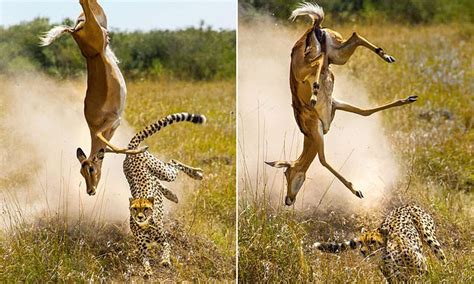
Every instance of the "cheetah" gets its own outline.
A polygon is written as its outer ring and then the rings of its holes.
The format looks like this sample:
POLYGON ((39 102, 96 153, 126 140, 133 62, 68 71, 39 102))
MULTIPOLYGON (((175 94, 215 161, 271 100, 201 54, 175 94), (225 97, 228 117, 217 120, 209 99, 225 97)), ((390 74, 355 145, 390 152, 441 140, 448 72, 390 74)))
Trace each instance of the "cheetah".
MULTIPOLYGON (((165 266, 171 265, 170 260, 170 246, 167 240, 167 234, 164 229, 163 222, 163 197, 176 203, 178 202, 177 196, 159 181, 171 182, 176 180, 179 171, 183 172, 193 179, 200 180, 203 178, 203 171, 198 168, 193 168, 175 160, 165 163, 154 156, 148 151, 133 155, 127 154, 123 164, 123 170, 130 187, 132 198, 130 198, 130 227, 136 241, 141 260, 145 268, 145 277, 153 275, 149 261, 149 247, 156 244, 161 244, 163 253, 161 264, 165 266)), ((167 116, 148 126, 133 137, 128 145, 128 149, 137 149, 141 142, 157 132, 161 129, 176 122, 188 121, 197 124, 203 124, 206 120, 205 116, 196 114, 178 113, 167 116)))
POLYGON ((324 243, 316 242, 313 247, 324 252, 338 253, 350 249, 355 249, 360 247, 360 252, 365 258, 376 254, 380 249, 382 252, 382 260, 381 271, 389 283, 409 280, 411 276, 423 274, 427 272, 427 265, 425 257, 422 250, 422 240, 427 244, 439 260, 445 263, 446 259, 443 251, 435 235, 435 225, 432 217, 420 207, 413 205, 406 205, 392 210, 386 217, 383 223, 376 229, 372 231, 363 231, 359 237, 340 243, 324 243))

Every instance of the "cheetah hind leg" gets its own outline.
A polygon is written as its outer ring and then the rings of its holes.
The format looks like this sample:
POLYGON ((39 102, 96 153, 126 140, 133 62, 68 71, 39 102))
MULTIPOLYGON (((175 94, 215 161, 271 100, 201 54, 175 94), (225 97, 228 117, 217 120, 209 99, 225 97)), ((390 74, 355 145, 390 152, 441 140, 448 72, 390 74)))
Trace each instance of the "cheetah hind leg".
POLYGON ((178 203, 178 197, 172 192, 169 189, 162 185, 161 184, 159 188, 162 193, 164 197, 171 201, 175 203, 178 203))
POLYGON ((172 160, 168 163, 174 165, 175 167, 186 174, 190 177, 197 180, 202 180, 203 178, 203 173, 202 169, 198 168, 194 168, 184 164, 180 162, 175 160, 172 160))
POLYGON ((414 215, 414 219, 417 229, 425 242, 430 248, 435 255, 441 262, 446 263, 446 258, 444 253, 439 242, 436 237, 435 232, 435 224, 433 218, 427 213, 420 208, 415 208, 414 215))

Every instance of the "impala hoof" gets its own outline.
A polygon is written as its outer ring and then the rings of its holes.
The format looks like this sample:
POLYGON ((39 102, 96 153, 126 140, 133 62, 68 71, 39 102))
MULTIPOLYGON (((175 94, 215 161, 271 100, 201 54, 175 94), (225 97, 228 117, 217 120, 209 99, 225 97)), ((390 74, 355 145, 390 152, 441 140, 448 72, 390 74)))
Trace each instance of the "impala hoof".
POLYGON ((162 266, 166 267, 170 267, 171 265, 171 264, 170 260, 162 260, 161 263, 162 266))
POLYGON ((405 100, 409 103, 411 103, 417 101, 418 97, 419 96, 410 96, 405 100))
POLYGON ((363 199, 361 198, 365 198, 364 197, 361 191, 355 191, 354 193, 357 197, 363 199))
POLYGON ((315 107, 316 105, 317 100, 315 99, 311 99, 310 102, 311 107, 315 107))
POLYGON ((395 62, 396 61, 395 58, 389 55, 385 55, 387 54, 383 55, 383 58, 386 62, 391 63, 395 62))

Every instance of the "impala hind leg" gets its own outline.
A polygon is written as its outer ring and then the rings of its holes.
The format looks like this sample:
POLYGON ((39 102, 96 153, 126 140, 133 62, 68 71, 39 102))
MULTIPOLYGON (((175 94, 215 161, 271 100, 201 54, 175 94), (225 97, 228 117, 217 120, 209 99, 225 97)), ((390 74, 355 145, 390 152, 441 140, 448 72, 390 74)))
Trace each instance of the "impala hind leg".
POLYGON ((317 150, 320 163, 339 179, 353 194, 360 198, 364 198, 362 192, 354 189, 352 183, 348 181, 339 173, 327 163, 324 152, 324 139, 323 128, 322 123, 318 123, 318 133, 316 139, 317 150))
POLYGON ((99 131, 95 134, 97 138, 107 145, 106 152, 114 153, 127 154, 137 154, 145 152, 148 148, 147 146, 139 149, 134 149, 120 148, 110 143, 108 139, 104 137, 104 133, 108 134, 108 137, 112 137, 113 134, 120 124, 120 119, 117 119, 113 120, 109 120, 103 124, 103 125, 99 131))
POLYGON ((413 102, 417 101, 418 96, 410 96, 406 98, 398 100, 388 104, 373 108, 367 109, 362 109, 344 102, 338 101, 334 99, 333 98, 334 107, 336 110, 340 110, 358 114, 364 116, 368 116, 380 111, 391 108, 413 103, 413 102))
POLYGON ((395 62, 395 58, 385 53, 383 49, 374 45, 366 39, 354 32, 350 38, 344 42, 343 42, 337 47, 335 49, 334 55, 330 54, 330 59, 332 64, 342 65, 346 63, 352 55, 358 46, 362 46, 367 48, 375 53, 380 57, 386 61, 386 62, 391 63, 395 62))

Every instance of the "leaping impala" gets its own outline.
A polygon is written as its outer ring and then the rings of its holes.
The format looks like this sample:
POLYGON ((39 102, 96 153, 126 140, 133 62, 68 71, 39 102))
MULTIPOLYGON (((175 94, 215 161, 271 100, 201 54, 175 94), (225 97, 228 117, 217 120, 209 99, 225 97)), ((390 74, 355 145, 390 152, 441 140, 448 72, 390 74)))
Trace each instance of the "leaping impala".
POLYGON ((119 148, 109 142, 119 125, 125 105, 126 93, 126 87, 124 79, 117 65, 118 61, 108 44, 107 18, 101 6, 94 0, 80 0, 83 11, 78 18, 74 27, 64 26, 56 26, 46 33, 41 39, 41 45, 46 46, 65 33, 71 34, 79 47, 87 62, 87 88, 84 108, 84 112, 91 136, 91 150, 88 158, 81 148, 77 149, 76 155, 81 164, 81 173, 85 179, 88 195, 94 195, 101 176, 101 167, 105 152, 110 152, 128 154, 135 154, 143 152, 147 149, 130 150, 119 148))
POLYGON ((304 3, 292 12, 291 19, 303 15, 309 15, 313 21, 312 26, 295 44, 292 49, 290 71, 290 87, 292 95, 292 105, 297 124, 304 137, 303 151, 296 161, 283 161, 265 162, 269 165, 278 168, 285 168, 285 175, 287 182, 287 195, 284 203, 289 206, 294 204, 297 195, 305 180, 307 170, 316 156, 319 155, 319 162, 332 173, 354 194, 359 198, 363 198, 362 192, 354 189, 352 183, 347 180, 340 174, 326 161, 324 153, 324 135, 329 131, 330 125, 335 115, 336 110, 341 110, 367 116, 379 111, 411 103, 417 101, 417 96, 412 96, 381 106, 369 109, 361 109, 355 106, 339 101, 332 97, 334 82, 334 76, 329 68, 329 64, 344 65, 358 46, 363 46, 374 52, 389 63, 395 62, 394 58, 388 55, 381 49, 355 33, 349 40, 344 41, 338 33, 329 29, 320 26, 324 18, 323 9, 316 4, 304 3))

